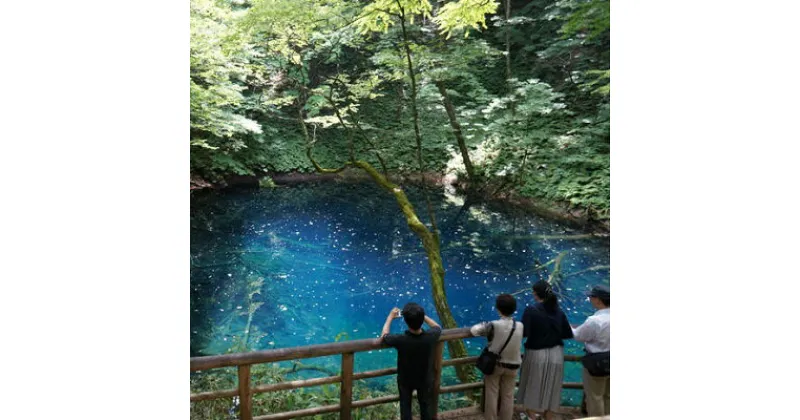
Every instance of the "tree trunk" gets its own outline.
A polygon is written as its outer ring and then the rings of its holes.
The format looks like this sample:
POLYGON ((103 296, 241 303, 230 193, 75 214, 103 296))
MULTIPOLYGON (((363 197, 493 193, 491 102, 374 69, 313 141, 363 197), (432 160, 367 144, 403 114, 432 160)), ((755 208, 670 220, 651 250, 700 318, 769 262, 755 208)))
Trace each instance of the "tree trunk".
MULTIPOLYGON (((512 27, 508 24, 511 14, 511 0, 506 0, 505 7, 505 37, 506 49, 505 53, 506 71, 505 75, 507 88, 507 94, 512 94, 512 86, 510 80, 512 78, 511 63, 510 33, 512 27)), ((513 101, 510 108, 512 116, 515 115, 515 109, 516 107, 513 101)))
POLYGON ((443 82, 437 80, 436 85, 443 99, 443 103, 450 121, 450 123, 457 141, 464 163, 470 184, 472 187, 476 181, 474 174, 474 170, 465 141, 463 137, 460 125, 457 120, 454 108, 447 93, 443 82))
MULTIPOLYGON (((400 20, 402 32, 404 48, 411 86, 411 101, 413 121, 416 143, 416 153, 421 177, 424 179, 425 172, 425 168, 422 156, 422 148, 418 109, 417 104, 417 93, 416 78, 412 62, 408 35, 405 23, 405 13, 401 7, 401 13, 400 20)), ((427 191, 423 182, 422 188, 425 198, 428 212, 434 235, 438 236, 438 230, 432 205, 428 196, 427 191)))
MULTIPOLYGON (((434 299, 434 303, 442 325, 446 329, 458 327, 453 317, 447 301, 444 285, 445 272, 443 266, 440 249, 439 237, 426 227, 419 219, 410 201, 401 188, 382 175, 368 163, 363 161, 346 162, 340 169, 324 169, 314 160, 309 146, 306 154, 317 171, 325 173, 339 172, 349 166, 356 166, 367 172, 374 181, 389 192, 393 194, 401 210, 405 216, 408 226, 422 241, 428 259, 432 292, 434 299)), ((462 340, 454 340, 448 343, 448 352, 451 358, 458 358, 467 357, 468 353, 462 340)), ((463 383, 469 383, 475 380, 474 373, 471 366, 459 365, 456 368, 457 375, 463 383)))
MULTIPOLYGON (((448 304, 444 287, 445 270, 444 270, 441 256, 439 238, 420 221, 412 205, 402 189, 385 178, 366 162, 356 161, 354 165, 364 170, 382 187, 393 194, 405 217, 409 227, 422 241, 428 261, 434 303, 442 325, 444 329, 458 328, 448 304)), ((466 347, 462 340, 454 340, 448 343, 448 352, 451 358, 467 357, 466 347)), ((471 366, 459 365, 456 368, 458 378, 464 383, 472 382, 474 374, 471 366)))
MULTIPOLYGON (((440 251, 438 230, 432 206, 424 186, 425 197, 432 229, 430 230, 419 220, 411 204, 401 189, 384 179, 382 183, 379 174, 365 162, 356 162, 356 165, 367 171, 377 182, 394 194, 407 220, 408 225, 421 239, 428 258, 434 302, 443 328, 458 328, 448 305, 444 289, 444 271, 440 251)), ((408 35, 405 23, 405 14, 402 8, 400 19, 404 47, 411 86, 411 103, 417 149, 417 157, 420 168, 420 172, 423 177, 425 169, 422 158, 422 149, 417 102, 417 90, 415 73, 413 69, 408 35)), ((454 340, 448 343, 448 352, 451 358, 468 357, 466 347, 462 340, 454 340)), ((456 370, 458 378, 464 383, 472 382, 474 378, 473 366, 457 365, 456 370)))
POLYGON ((506 0, 505 7, 505 21, 506 19, 505 31, 506 55, 505 53, 506 69, 506 77, 508 93, 511 91, 510 84, 508 81, 511 77, 511 69, 510 46, 510 27, 508 23, 510 16, 511 9, 510 0, 506 0))
MULTIPOLYGON (((307 156, 317 171, 323 173, 334 173, 339 172, 350 166, 356 166, 368 173, 372 179, 382 187, 393 194, 405 217, 408 225, 411 229, 422 241, 428 260, 434 304, 444 329, 458 328, 447 301, 444 285, 444 277, 445 273, 440 252, 440 242, 433 209, 426 192, 425 196, 432 227, 430 231, 420 220, 411 203, 401 188, 389 181, 388 177, 382 175, 368 163, 363 161, 352 159, 339 168, 333 169, 322 168, 313 158, 312 149, 314 141, 309 134, 303 118, 302 105, 298 113, 298 119, 308 146, 307 151, 307 156)), ((420 167, 420 172, 424 177, 424 167, 422 158, 421 141, 418 112, 416 101, 417 91, 416 80, 411 59, 411 53, 403 15, 401 22, 404 44, 412 91, 411 96, 411 101, 417 150, 417 157, 420 167)), ((468 355, 464 342, 459 339, 448 343, 448 352, 451 358, 462 358, 468 355)), ((472 366, 464 365, 457 365, 456 370, 457 376, 462 383, 469 383, 476 380, 472 366)))

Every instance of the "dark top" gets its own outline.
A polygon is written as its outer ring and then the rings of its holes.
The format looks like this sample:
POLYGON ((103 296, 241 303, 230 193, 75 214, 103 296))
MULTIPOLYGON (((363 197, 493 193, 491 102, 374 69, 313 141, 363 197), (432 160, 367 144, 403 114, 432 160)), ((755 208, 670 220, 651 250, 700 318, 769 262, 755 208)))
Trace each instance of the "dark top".
POLYGON ((408 386, 418 386, 429 385, 433 379, 433 356, 434 350, 442 331, 440 327, 435 327, 416 335, 407 330, 404 334, 392 334, 384 337, 383 342, 388 345, 397 349, 398 383, 408 386))
POLYGON ((563 346, 563 340, 573 338, 572 329, 566 316, 557 305, 553 312, 548 312, 543 303, 539 302, 532 306, 528 306, 525 310, 522 317, 522 322, 524 327, 523 336, 527 338, 524 348, 534 350, 550 348, 557 346, 563 346))

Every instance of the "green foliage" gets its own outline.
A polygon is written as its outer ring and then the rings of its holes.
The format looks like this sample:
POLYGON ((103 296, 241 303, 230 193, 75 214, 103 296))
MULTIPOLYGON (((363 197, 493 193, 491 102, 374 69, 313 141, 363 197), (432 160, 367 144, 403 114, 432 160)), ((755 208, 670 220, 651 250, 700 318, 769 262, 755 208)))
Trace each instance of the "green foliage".
POLYGON ((583 88, 590 91, 591 93, 600 95, 607 98, 610 94, 610 70, 590 70, 585 72, 586 82, 581 84, 583 88))
POLYGON ((190 32, 191 36, 190 51, 190 105, 192 130, 201 134, 194 145, 204 147, 209 146, 209 141, 202 139, 203 135, 226 139, 240 133, 261 133, 261 128, 257 123, 238 112, 238 106, 243 101, 242 91, 244 87, 235 81, 242 81, 248 76, 249 72, 246 66, 249 52, 244 45, 226 40, 231 30, 229 22, 233 18, 231 10, 221 7, 213 0, 192 0, 190 4, 190 32))
POLYGON ((610 218, 610 169, 608 129, 609 131, 608 106, 601 109, 595 118, 583 118, 579 121, 571 121, 579 127, 568 131, 566 135, 556 138, 550 153, 534 157, 534 164, 529 168, 527 180, 520 188, 521 194, 556 201, 567 201, 572 207, 587 209, 593 218, 601 220, 610 218))
POLYGON ((588 0, 584 1, 572 0, 566 0, 558 3, 572 10, 562 28, 562 32, 567 36, 583 34, 589 39, 596 38, 609 31, 610 25, 610 0, 588 0))
POLYGON ((429 0, 376 0, 365 6, 358 18, 357 23, 360 33, 365 35, 371 32, 386 32, 399 21, 395 19, 406 19, 410 25, 414 25, 415 16, 421 16, 425 18, 431 18, 432 7, 429 0))
POLYGON ((247 117, 244 106, 246 99, 242 92, 246 89, 244 82, 252 73, 248 65, 253 52, 231 34, 235 33, 232 23, 236 19, 233 11, 224 3, 211 0, 191 0, 190 5, 190 111, 192 168, 207 175, 217 173, 230 173, 243 174, 252 173, 249 168, 233 157, 235 153, 247 147, 247 140, 263 133, 261 125, 256 121, 247 117))
POLYGON ((444 46, 436 48, 420 47, 415 56, 419 67, 425 77, 437 81, 466 81, 483 90, 479 78, 475 76, 474 67, 487 64, 487 60, 495 60, 500 58, 502 52, 492 46, 487 42, 483 40, 468 41, 464 40, 450 41, 444 46))
MULTIPOLYGON (((275 413, 338 404, 340 394, 339 385, 325 385, 314 387, 257 394, 253 396, 253 413, 257 416, 269 413, 275 413)), ((234 369, 217 369, 192 375, 190 385, 191 393, 237 388, 237 377, 234 369)), ((192 402, 190 406, 190 418, 194 420, 216 419, 227 420, 236 414, 233 398, 223 398, 208 401, 192 402)), ((251 367, 251 380, 253 384, 272 384, 292 380, 277 364, 262 364, 251 367)), ((399 417, 399 403, 396 402, 353 410, 353 420, 385 420, 399 417)), ((353 400, 361 400, 399 394, 395 383, 391 379, 385 388, 368 387, 358 382, 354 383, 353 400)), ((459 394, 448 394, 440 397, 440 412, 473 405, 472 401, 459 394)), ((308 417, 319 420, 334 420, 339 418, 338 413, 308 417)), ((413 411, 418 416, 418 405, 413 403, 413 411)))
POLYGON ((272 178, 268 176, 264 176, 259 179, 259 187, 264 188, 274 188, 277 186, 276 185, 272 178))
POLYGON ((324 167, 337 167, 349 158, 351 143, 355 154, 378 168, 397 173, 418 171, 410 98, 411 90, 405 46, 410 49, 417 90, 416 98, 426 170, 443 171, 455 148, 455 139, 436 84, 443 84, 456 112, 456 117, 481 179, 504 190, 589 210, 593 217, 608 218, 609 129, 608 114, 610 95, 608 0, 533 0, 512 8, 510 18, 497 15, 499 1, 459 0, 435 4, 428 0, 377 0, 366 3, 353 0, 254 0, 233 5, 223 0, 191 0, 191 172, 214 180, 229 174, 262 176, 265 172, 314 171, 304 151, 309 141, 315 142, 314 156, 324 167), (474 32, 468 39, 451 34, 474 32), (407 44, 400 27, 401 18, 405 24, 407 44))
POLYGON ((469 28, 477 30, 486 29, 485 16, 487 14, 496 13, 498 6, 498 2, 489 0, 458 0, 460 1, 449 2, 443 5, 438 11, 437 16, 433 18, 433 21, 438 24, 441 32, 449 39, 454 31, 464 30, 465 38, 469 35, 469 28))

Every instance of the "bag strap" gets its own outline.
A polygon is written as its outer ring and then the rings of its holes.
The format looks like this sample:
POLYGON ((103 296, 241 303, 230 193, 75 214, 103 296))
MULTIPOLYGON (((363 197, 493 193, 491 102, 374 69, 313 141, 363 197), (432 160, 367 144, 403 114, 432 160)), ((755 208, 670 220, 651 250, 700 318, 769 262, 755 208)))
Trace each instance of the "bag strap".
POLYGON ((497 354, 500 356, 508 344, 514 333, 516 326, 516 321, 512 319, 512 330, 501 349, 497 354))

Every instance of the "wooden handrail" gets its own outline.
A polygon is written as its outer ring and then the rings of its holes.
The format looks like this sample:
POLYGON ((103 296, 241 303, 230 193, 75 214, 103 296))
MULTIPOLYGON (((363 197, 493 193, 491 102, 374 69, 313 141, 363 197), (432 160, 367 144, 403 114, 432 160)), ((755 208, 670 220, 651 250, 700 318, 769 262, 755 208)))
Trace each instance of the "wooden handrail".
POLYGON ((254 394, 284 390, 297 389, 296 388, 317 386, 342 382, 342 376, 340 375, 327 377, 316 378, 305 380, 290 381, 271 384, 260 385, 252 388, 254 394))
POLYGON ((445 360, 442 362, 442 366, 444 367, 463 364, 465 363, 476 362, 478 358, 478 356, 470 356, 472 357, 468 357, 452 359, 445 360))
MULTIPOLYGON (((474 382, 465 384, 459 384, 450 386, 442 387, 439 389, 440 394, 449 393, 461 392, 466 390, 479 389, 483 387, 483 381, 478 382, 474 382)), ((578 382, 565 382, 562 384, 562 388, 569 389, 582 389, 582 383, 578 382)), ((520 386, 518 380, 515 384, 516 387, 520 386)))
POLYGON ((288 412, 271 414, 256 417, 252 420, 283 420, 322 414, 335 412, 340 410, 340 405, 330 405, 328 406, 316 407, 288 412))
POLYGON ((357 401, 353 402, 353 408, 361 408, 365 407, 370 406, 395 402, 399 401, 399 395, 391 395, 389 396, 385 396, 357 401))
POLYGON ((208 400, 221 398, 228 397, 238 396, 238 389, 229 389, 225 390, 221 390, 205 392, 196 393, 191 395, 190 400, 191 402, 208 400))
POLYGON ((398 368, 388 368, 386 369, 382 369, 362 372, 354 374, 353 379, 356 380, 365 379, 384 376, 394 375, 398 372, 398 368))
MULTIPOLYGON (((328 384, 341 383, 342 379, 341 375, 309 379, 305 380, 298 380, 269 384, 258 385, 251 388, 252 394, 256 394, 324 385, 328 384)), ((192 394, 190 399, 192 402, 236 396, 238 395, 238 389, 232 387, 231 389, 203 392, 192 394)), ((360 380, 378 377, 393 375, 397 373, 397 368, 389 368, 353 373, 353 380, 360 380)), ((446 367, 471 363, 477 361, 477 356, 444 360, 441 366, 446 367)), ((565 355, 564 357, 566 362, 580 361, 581 356, 573 355, 565 355)), ((358 402, 353 402, 353 408, 359 407, 358 402)), ((569 383, 565 383, 565 388, 570 388, 569 383)), ((450 387, 441 387, 442 390, 450 387)), ((441 394, 446 392, 440 391, 441 394)))
MULTIPOLYGON (((358 340, 270 350, 191 358, 190 364, 192 372, 231 366, 238 366, 238 388, 191 394, 190 401, 200 401, 235 396, 240 396, 240 419, 245 420, 283 420, 339 411, 341 419, 349 420, 353 409, 399 401, 399 395, 386 396, 356 401, 352 400, 352 381, 397 374, 397 368, 391 368, 353 373, 354 361, 354 353, 386 348, 379 339, 363 339, 358 340), (252 417, 252 398, 254 394, 329 384, 340 383, 340 400, 339 404, 252 417), (327 356, 340 354, 342 358, 340 375, 327 377, 251 386, 250 367, 253 364, 327 356)), ((452 340, 472 337, 469 328, 443 330, 435 350, 433 403, 437 408, 439 394, 459 392, 483 388, 483 381, 442 387, 440 384, 442 367, 473 363, 477 360, 476 356, 443 360, 444 342, 452 340)), ((581 383, 564 383, 563 387, 569 389, 582 388, 581 383)), ((565 362, 579 361, 582 356, 564 355, 565 362)))
MULTIPOLYGON (((190 359, 190 370, 194 372, 223 367, 248 365, 320 357, 350 353, 354 353, 389 348, 378 339, 362 339, 347 341, 285 348, 210 356, 194 357, 190 359)), ((443 330, 438 341, 447 341, 472 337, 469 327, 443 330)))

